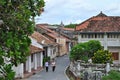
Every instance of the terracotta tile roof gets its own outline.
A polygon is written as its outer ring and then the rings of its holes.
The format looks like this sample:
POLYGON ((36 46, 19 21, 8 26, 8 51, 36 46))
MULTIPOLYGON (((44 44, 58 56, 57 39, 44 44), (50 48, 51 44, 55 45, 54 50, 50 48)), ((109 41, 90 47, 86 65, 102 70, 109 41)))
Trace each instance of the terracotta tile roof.
POLYGON ((76 29, 72 28, 63 28, 63 30, 74 31, 76 29))
POLYGON ((54 39, 60 38, 58 37, 64 38, 68 41, 71 41, 69 39, 61 35, 60 37, 59 34, 60 33, 58 33, 54 31, 53 31, 47 27, 48 25, 37 24, 36 26, 37 28, 41 28, 47 31, 45 34, 50 37, 54 39))
POLYGON ((51 44, 52 45, 56 45, 56 43, 50 40, 46 37, 38 32, 34 32, 31 36, 31 37, 36 39, 39 43, 47 45, 51 44))
POLYGON ((76 26, 76 31, 91 32, 116 32, 120 31, 120 17, 118 16, 106 16, 105 14, 101 13, 96 16, 91 18, 76 26))
POLYGON ((32 54, 38 52, 42 52, 44 50, 41 48, 39 48, 35 46, 31 45, 30 46, 30 54, 32 54))
POLYGON ((59 38, 63 38, 66 39, 67 43, 68 42, 70 41, 71 40, 65 37, 60 35, 59 37, 57 33, 57 35, 54 35, 50 33, 46 33, 47 35, 55 39, 59 38))
POLYGON ((39 28, 43 29, 50 33, 54 33, 54 31, 50 30, 47 26, 49 25, 45 24, 47 25, 43 24, 37 24, 36 27, 39 28))
POLYGON ((57 39, 59 36, 56 34, 53 35, 52 33, 46 33, 46 34, 54 39, 57 39))

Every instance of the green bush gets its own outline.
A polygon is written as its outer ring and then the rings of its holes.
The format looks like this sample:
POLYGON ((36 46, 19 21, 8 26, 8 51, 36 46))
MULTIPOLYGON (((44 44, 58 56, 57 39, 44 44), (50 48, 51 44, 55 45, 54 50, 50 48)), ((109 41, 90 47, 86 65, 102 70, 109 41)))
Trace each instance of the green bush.
POLYGON ((94 56, 92 58, 93 63, 105 63, 109 61, 111 64, 113 60, 112 57, 112 53, 111 53, 107 50, 98 50, 95 54, 94 52, 94 56))
POLYGON ((106 76, 104 76, 103 75, 102 80, 120 80, 120 72, 114 71, 110 71, 108 75, 106 76))
POLYGON ((97 40, 91 40, 87 42, 88 50, 89 56, 90 58, 94 56, 94 53, 98 51, 99 50, 103 49, 103 46, 102 48, 101 43, 97 40))
MULTIPOLYGON (((70 59, 75 60, 79 60, 80 59, 81 60, 85 58, 83 58, 85 55, 85 50, 86 52, 85 48, 86 50, 86 44, 84 43, 80 43, 76 45, 72 48, 72 49, 70 53, 70 59)), ((88 55, 86 55, 86 56, 87 56, 88 55)))
POLYGON ((86 62, 87 62, 89 58, 93 57, 94 53, 100 49, 102 49, 102 47, 99 41, 95 40, 91 40, 89 41, 84 43, 80 43, 74 46, 71 51, 70 54, 70 59, 75 60, 82 60, 86 62))

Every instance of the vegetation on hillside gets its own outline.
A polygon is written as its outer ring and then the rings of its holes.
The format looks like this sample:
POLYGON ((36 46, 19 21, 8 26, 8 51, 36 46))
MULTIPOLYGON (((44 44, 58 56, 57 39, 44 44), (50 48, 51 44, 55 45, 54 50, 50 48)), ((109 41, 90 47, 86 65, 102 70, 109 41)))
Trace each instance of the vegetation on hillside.
POLYGON ((65 28, 75 28, 77 24, 67 24, 69 25, 65 25, 65 28))

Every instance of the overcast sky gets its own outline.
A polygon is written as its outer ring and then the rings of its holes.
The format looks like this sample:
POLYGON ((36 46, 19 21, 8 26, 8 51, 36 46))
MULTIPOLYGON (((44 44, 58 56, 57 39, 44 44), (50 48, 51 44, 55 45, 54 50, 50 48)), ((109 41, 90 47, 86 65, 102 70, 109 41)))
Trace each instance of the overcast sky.
POLYGON ((76 23, 80 23, 85 20, 93 16, 95 16, 101 12, 101 11, 107 15, 110 16, 120 16, 120 0, 45 0, 45 5, 44 9, 45 11, 41 14, 42 15, 38 17, 38 15, 35 19, 36 23, 41 23, 56 24, 60 24, 61 22, 61 21, 65 24, 76 23))

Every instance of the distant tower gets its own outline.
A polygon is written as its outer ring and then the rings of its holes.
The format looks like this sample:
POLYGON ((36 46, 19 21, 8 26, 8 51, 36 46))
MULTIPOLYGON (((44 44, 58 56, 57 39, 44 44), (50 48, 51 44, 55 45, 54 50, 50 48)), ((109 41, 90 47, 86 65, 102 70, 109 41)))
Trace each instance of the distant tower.
POLYGON ((62 21, 61 22, 60 24, 57 28, 57 30, 59 35, 58 35, 60 38, 60 34, 61 34, 63 30, 62 30, 64 27, 64 25, 62 21))
POLYGON ((64 25, 62 21, 61 20, 60 27, 64 28, 64 25))

